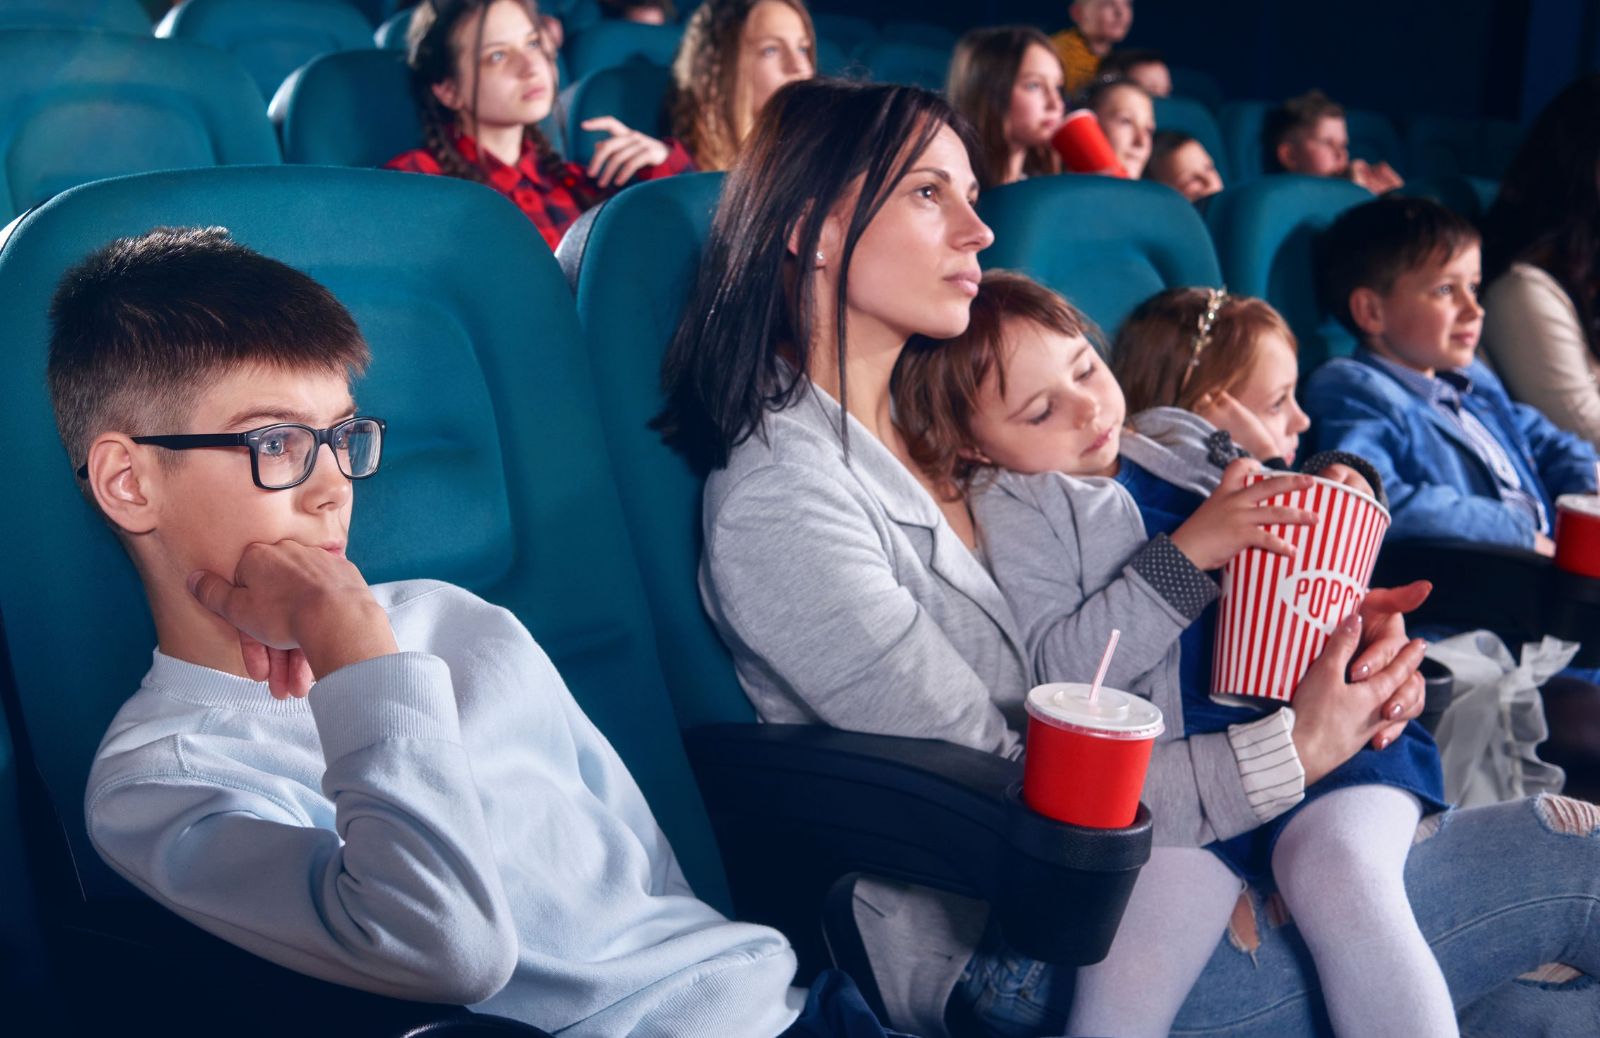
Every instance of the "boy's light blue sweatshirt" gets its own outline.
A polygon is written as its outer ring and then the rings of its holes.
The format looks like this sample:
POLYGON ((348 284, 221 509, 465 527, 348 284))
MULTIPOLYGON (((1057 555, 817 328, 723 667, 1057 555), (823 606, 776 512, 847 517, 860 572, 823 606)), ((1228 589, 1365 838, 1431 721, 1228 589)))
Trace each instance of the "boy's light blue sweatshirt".
POLYGON ((693 896, 639 789, 610 745, 580 710, 549 660, 514 616, 448 584, 419 581, 376 586, 402 652, 345 667, 316 682, 307 699, 275 700, 262 684, 155 653, 152 669, 113 722, 96 757, 85 798, 93 844, 116 871, 187 920, 262 957, 326 980, 400 998, 471 1004, 567 1036, 672 1035, 775 1036, 793 1022, 802 994, 790 988, 797 961, 781 933, 728 920, 693 896))

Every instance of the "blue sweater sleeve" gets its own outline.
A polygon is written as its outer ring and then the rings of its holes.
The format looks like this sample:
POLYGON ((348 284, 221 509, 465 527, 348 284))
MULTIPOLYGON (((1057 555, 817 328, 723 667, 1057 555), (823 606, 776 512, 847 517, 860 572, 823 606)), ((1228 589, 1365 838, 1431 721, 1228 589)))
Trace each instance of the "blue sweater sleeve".
POLYGON ((1421 460, 1427 451, 1400 408, 1355 378, 1331 366, 1313 376, 1306 390, 1306 410, 1311 415, 1317 450, 1342 450, 1367 458, 1380 477, 1388 495, 1392 519, 1390 534, 1394 539, 1460 539, 1518 547, 1533 547, 1536 530, 1527 518, 1498 499, 1476 495, 1439 480, 1421 460))

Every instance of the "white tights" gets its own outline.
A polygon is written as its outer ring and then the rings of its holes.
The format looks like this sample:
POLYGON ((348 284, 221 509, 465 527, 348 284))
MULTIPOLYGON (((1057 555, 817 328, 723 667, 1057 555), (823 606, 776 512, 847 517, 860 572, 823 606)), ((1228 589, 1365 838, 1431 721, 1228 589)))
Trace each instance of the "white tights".
MULTIPOLYGON (((1333 791, 1305 806, 1283 829, 1272 856, 1273 874, 1290 913, 1314 959, 1334 1031, 1343 1038, 1391 1033, 1414 1038, 1456 1038, 1458 1031, 1453 1004, 1438 964, 1417 926, 1405 891, 1403 869, 1420 816, 1420 804, 1412 794, 1389 786, 1361 785, 1333 791)), ((1241 889, 1240 881, 1215 855, 1201 849, 1157 847, 1141 872, 1107 959, 1079 970, 1067 1033, 1118 1038, 1164 1038, 1181 1006, 1224 932, 1241 889)))

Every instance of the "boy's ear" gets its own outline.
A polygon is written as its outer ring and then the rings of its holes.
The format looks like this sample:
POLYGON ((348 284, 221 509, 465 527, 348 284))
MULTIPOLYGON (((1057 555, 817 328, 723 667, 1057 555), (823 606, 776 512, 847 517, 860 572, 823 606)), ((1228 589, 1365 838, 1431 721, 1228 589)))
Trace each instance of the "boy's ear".
POLYGON ((1371 287, 1357 287, 1351 291, 1348 304, 1352 320, 1363 333, 1370 336, 1380 335, 1383 331, 1385 322, 1382 296, 1371 287))
POLYGON ((1275 154, 1280 166, 1285 170, 1293 172, 1294 168, 1289 161, 1294 152, 1294 143, 1291 139, 1292 135, 1286 135, 1278 143, 1275 149, 1275 154))
POLYGON ((440 82, 433 84, 430 88, 436 99, 449 110, 459 113, 464 105, 459 87, 454 77, 450 77, 440 82))
POLYGON ((142 449, 126 436, 118 433, 107 433, 98 437, 90 447, 87 465, 87 482, 97 504, 105 515, 119 528, 129 534, 149 533, 156 525, 155 497, 160 483, 151 451, 142 449))

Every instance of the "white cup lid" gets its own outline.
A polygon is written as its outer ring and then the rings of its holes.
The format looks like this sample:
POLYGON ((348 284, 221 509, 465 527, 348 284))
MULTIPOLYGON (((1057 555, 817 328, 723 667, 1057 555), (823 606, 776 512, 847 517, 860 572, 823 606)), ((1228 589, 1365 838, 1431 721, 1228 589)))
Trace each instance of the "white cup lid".
POLYGON ((1090 685, 1080 683, 1053 683, 1037 686, 1029 692, 1025 705, 1028 714, 1043 723, 1062 728, 1068 728, 1103 737, 1119 739, 1138 739, 1153 738, 1165 730, 1161 710, 1145 698, 1102 685, 1094 702, 1089 699, 1090 685))
POLYGON ((1590 494, 1568 494, 1558 497, 1556 503, 1558 510, 1568 511, 1588 516, 1600 517, 1600 495, 1590 494))

